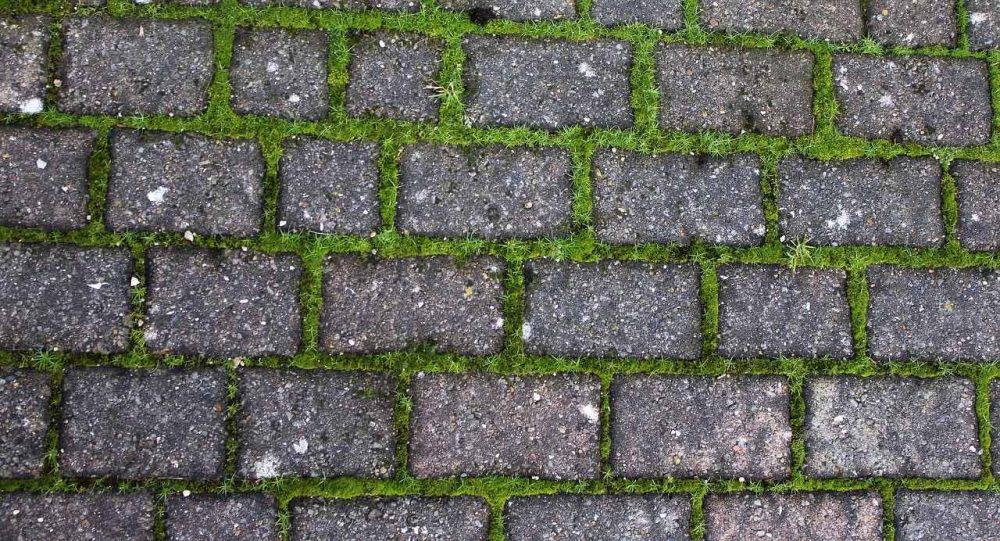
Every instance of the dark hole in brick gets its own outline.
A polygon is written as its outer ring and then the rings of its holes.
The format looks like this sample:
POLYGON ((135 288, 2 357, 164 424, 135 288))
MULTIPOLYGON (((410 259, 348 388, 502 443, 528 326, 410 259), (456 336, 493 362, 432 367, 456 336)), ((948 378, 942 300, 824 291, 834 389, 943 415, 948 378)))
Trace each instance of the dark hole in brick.
POLYGON ((485 25, 498 18, 492 8, 486 7, 475 7, 468 11, 469 18, 472 22, 478 25, 485 25))

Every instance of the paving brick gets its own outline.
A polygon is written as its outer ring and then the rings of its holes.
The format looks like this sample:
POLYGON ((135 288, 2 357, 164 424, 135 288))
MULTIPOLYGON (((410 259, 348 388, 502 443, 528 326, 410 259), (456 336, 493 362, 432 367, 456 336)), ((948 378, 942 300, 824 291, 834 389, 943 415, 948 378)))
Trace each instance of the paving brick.
POLYGON ((352 56, 345 96, 345 105, 348 114, 354 116, 370 115, 403 120, 437 122, 441 93, 435 89, 437 77, 442 65, 443 42, 439 39, 420 34, 380 32, 361 34, 353 36, 352 56))
POLYGON ((189 496, 173 495, 166 500, 166 523, 167 539, 174 541, 228 540, 239 541, 275 541, 279 537, 277 505, 273 497, 265 494, 242 494, 214 495, 207 494, 189 496))
POLYGON ((380 541, 388 539, 404 539, 408 541, 485 541, 490 521, 489 508, 483 500, 472 497, 463 496, 446 498, 416 497, 335 499, 325 500, 314 498, 293 500, 291 504, 291 541, 327 539, 349 539, 357 541, 380 541))
POLYGON ((640 23, 670 31, 681 29, 684 25, 683 0, 593 0, 591 7, 591 15, 598 23, 610 26, 640 23))
POLYGON ((116 353, 124 351, 128 345, 130 320, 129 283, 132 267, 131 259, 125 249, 84 248, 68 245, 15 244, 0 244, 0 330, 0 350, 56 349, 73 352, 116 353))
POLYGON ((447 10, 465 11, 469 13, 471 19, 478 24, 483 24, 497 18, 519 21, 576 19, 575 3, 571 0, 539 0, 528 2, 521 0, 442 0, 437 4, 447 10))
POLYGON ((787 239, 803 239, 812 245, 885 245, 923 247, 940 247, 944 239, 941 209, 941 166, 934 158, 898 157, 890 160, 860 159, 824 161, 790 157, 780 162, 778 169, 780 179, 779 208, 781 234, 787 239))
POLYGON ((812 86, 813 56, 803 52, 783 52, 762 49, 742 50, 676 45, 660 45, 655 53, 660 101, 660 126, 667 130, 693 131, 714 130, 730 133, 756 132, 768 135, 800 136, 812 133, 814 128, 812 86))
POLYGON ((968 34, 970 47, 974 50, 985 50, 996 48, 1000 40, 1000 4, 995 0, 965 0, 965 7, 968 12, 969 19, 968 34))
POLYGON ((159 115, 193 116, 203 112, 207 105, 207 92, 214 73, 213 49, 214 45, 210 22, 193 19, 178 20, 122 19, 99 16, 91 18, 69 18, 63 21, 64 32, 59 107, 62 111, 78 114, 135 115, 150 114, 159 115))
POLYGON ((46 88, 48 52, 50 37, 49 26, 52 20, 45 16, 35 15, 27 15, 0 20, 0 112, 33 114, 43 111, 46 88))
POLYGON ((577 125, 600 128, 630 128, 633 122, 630 96, 631 46, 626 42, 602 40, 587 42, 577 42, 554 40, 532 40, 516 37, 469 36, 462 39, 466 58, 464 77, 466 113, 468 121, 477 126, 520 126, 551 130, 577 125))
POLYGON ((525 265, 526 302, 522 334, 526 351, 531 354, 598 357, 667 357, 689 359, 698 358, 701 350, 701 312, 698 292, 699 270, 693 265, 668 265, 637 262, 606 261, 595 264, 534 260, 525 265))
POLYGON ((188 371, 164 369, 130 371, 111 367, 69 369, 63 381, 63 414, 60 436, 59 463, 63 474, 79 477, 113 477, 131 479, 147 478, 216 479, 221 477, 225 455, 225 426, 226 376, 220 368, 188 371))
POLYGON ((709 29, 737 33, 751 32, 767 34, 778 33, 794 34, 802 37, 840 42, 849 42, 859 40, 865 30, 859 1, 851 0, 707 0, 700 4, 700 22, 709 29))
POLYGON ((754 494, 710 494, 705 498, 704 511, 706 519, 705 538, 714 541, 731 541, 753 539, 783 540, 788 539, 834 539, 840 541, 879 541, 883 539, 882 526, 882 503, 878 493, 844 492, 820 492, 814 493, 754 494))
POLYGON ((689 244, 693 241, 740 246, 758 246, 764 239, 765 227, 760 186, 760 162, 757 157, 745 154, 721 158, 675 154, 648 155, 614 149, 598 150, 595 156, 593 179, 595 232, 598 239, 613 244, 632 244, 645 242, 689 244))
MULTIPOLYGON (((1000 442, 1000 379, 995 379, 991 384, 991 394, 990 398, 991 410, 990 414, 991 420, 991 426, 993 427, 992 436, 992 441, 1000 442)), ((1000 476, 1000 445, 992 445, 992 460, 994 476, 1000 476)))
POLYGON ((400 165, 400 183, 398 194, 397 227, 411 234, 461 238, 472 236, 491 239, 553 237, 568 233, 572 212, 572 164, 568 150, 553 148, 509 148, 497 145, 473 148, 420 143, 405 148, 400 165))
POLYGON ((318 120, 326 116, 329 109, 327 71, 329 37, 325 31, 292 31, 276 28, 237 28, 235 37, 230 75, 232 91, 232 108, 236 113, 283 117, 289 119, 318 120))
POLYGON ((616 474, 630 478, 671 477, 714 477, 760 479, 784 479, 790 475, 790 451, 789 388, 786 380, 778 377, 666 377, 641 375, 616 378, 611 387, 611 465, 616 474))
POLYGON ((957 186, 958 219, 956 235, 961 244, 965 249, 987 251, 1000 249, 1000 181, 1000 165, 994 163, 957 160, 951 164, 951 173, 957 186))
POLYGON ((594 479, 599 475, 600 383, 596 377, 583 374, 566 374, 547 376, 508 377, 487 373, 466 374, 420 374, 411 381, 412 406, 409 457, 410 470, 417 478, 494 475, 529 476, 550 479, 594 479))
POLYGON ((381 10, 411 12, 419 11, 419 0, 413 0, 240 0, 243 4, 256 7, 279 6, 287 6, 320 9, 334 8, 359 11, 364 10, 381 10))
POLYGON ((537 541, 561 539, 574 539, 584 541, 599 541, 603 540, 636 541, 659 539, 678 541, 689 539, 691 507, 689 498, 685 495, 575 495, 562 494, 528 497, 518 497, 508 500, 505 519, 506 538, 511 541, 537 541))
POLYGON ((48 409, 51 392, 49 384, 50 376, 46 373, 29 370, 0 367, 0 478, 25 478, 41 476, 47 443, 46 439, 49 420, 48 409))
POLYGON ((895 477, 978 478, 982 470, 975 412, 975 392, 973 383, 965 378, 942 377, 929 379, 885 377, 822 377, 806 380, 804 388, 806 407, 805 430, 805 474, 820 478, 895 477))
POLYGON ((930 0, 873 0, 867 4, 867 30, 871 37, 877 41, 887 44, 909 47, 917 47, 937 45, 952 47, 956 44, 957 27, 955 15, 955 6, 953 1, 930 0))
POLYGON ((357 256, 331 256, 326 262, 324 272, 324 306, 321 318, 321 347, 331 353, 372 353, 399 350, 430 344, 439 351, 470 355, 486 355, 500 352, 504 344, 501 281, 504 269, 502 261, 487 257, 475 257, 460 263, 446 256, 376 260, 367 260, 357 256))
POLYGON ((942 145, 974 145, 987 143, 990 138, 992 118, 987 63, 974 59, 915 57, 882 57, 854 54, 844 54, 833 57, 834 86, 839 108, 836 125, 844 135, 875 139, 942 145))
POLYGON ((111 167, 107 199, 107 226, 114 231, 192 232, 203 235, 255 236, 259 231, 262 217, 262 200, 265 163, 258 144, 252 140, 214 140, 201 135, 131 130, 115 130, 111 136, 111 167))
POLYGON ((17 492, 0 495, 0 538, 21 541, 36 540, 65 541, 113 539, 123 541, 152 541, 154 537, 154 503, 151 494, 143 492, 120 494, 99 493, 93 494, 53 494, 17 492))
POLYGON ((993 540, 1000 539, 1000 494, 979 491, 955 492, 914 491, 904 489, 897 492, 895 503, 895 521, 896 539, 900 541, 909 541, 931 539, 962 539, 993 540))

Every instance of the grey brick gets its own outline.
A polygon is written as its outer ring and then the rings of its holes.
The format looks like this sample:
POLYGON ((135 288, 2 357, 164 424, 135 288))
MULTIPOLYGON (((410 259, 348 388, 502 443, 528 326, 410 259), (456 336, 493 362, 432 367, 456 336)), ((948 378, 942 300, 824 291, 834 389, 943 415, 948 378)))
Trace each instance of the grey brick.
POLYGON ((813 57, 807 53, 758 49, 748 50, 734 50, 678 45, 660 45, 655 52, 660 103, 660 127, 667 130, 693 131, 714 130, 730 133, 756 132, 768 135, 800 136, 812 133, 814 128, 812 86, 813 57))
POLYGON ((419 0, 414 0, 240 0, 243 4, 256 7, 281 6, 287 6, 318 9, 343 9, 356 11, 369 10, 386 10, 391 11, 414 12, 419 11, 419 0))
POLYGON ((321 316, 320 345, 329 353, 370 353, 394 351, 430 344, 439 351, 470 355, 486 355, 500 352, 504 344, 501 280, 504 268, 502 261, 486 257, 474 257, 458 265, 452 258, 442 256, 378 260, 366 260, 355 255, 331 256, 326 262, 324 272, 324 308, 321 316))
POLYGON ((1000 40, 1000 3, 996 0, 965 0, 965 7, 968 13, 969 19, 968 33, 970 47, 974 50, 985 50, 996 48, 1000 40))
POLYGON ((236 32, 230 74, 230 82, 232 89, 232 108, 236 113, 283 117, 289 119, 318 120, 326 116, 329 109, 329 91, 327 79, 328 43, 329 37, 325 31, 292 31, 276 28, 238 28, 236 32))
POLYGON ((1000 538, 1000 494, 979 491, 957 492, 913 491, 903 489, 897 492, 895 506, 895 521, 896 539, 900 541, 909 541, 931 539, 938 539, 995 541, 1000 538))
POLYGON ((192 232, 203 235, 255 236, 259 231, 262 217, 262 200, 265 163, 258 144, 252 140, 216 140, 197 134, 128 130, 115 130, 110 138, 111 170, 109 180, 106 222, 110 230, 117 231, 192 232))
POLYGON ((846 377, 821 377, 807 380, 804 387, 806 407, 805 430, 805 474, 821 478, 846 477, 895 477, 978 478, 981 472, 975 405, 975 387, 968 379, 947 377, 932 378, 846 377))
POLYGON ((697 267, 636 262, 605 261, 595 264, 534 260, 525 266, 526 301, 522 335, 527 353, 579 357, 635 357, 642 358, 665 357, 692 359, 699 357, 701 347, 701 313, 698 293, 699 273, 697 267))
POLYGON ((207 480, 221 478, 226 449, 225 405, 227 389, 226 375, 220 368, 188 371, 164 369, 130 371, 111 367, 69 369, 63 381, 63 414, 60 435, 59 463, 63 474, 79 477, 111 477, 137 479, 151 477, 207 480))
POLYGON ((595 155, 593 180, 595 233, 598 239, 613 244, 632 244, 645 242, 689 244, 693 241, 740 246, 757 246, 763 241, 765 229, 760 182, 760 160, 748 154, 719 158, 674 154, 648 155, 614 149, 599 150, 595 155))
POLYGON ((125 494, 96 493, 92 494, 55 494, 16 492, 0 495, 0 538, 10 540, 81 541, 85 540, 152 541, 154 537, 154 504, 152 496, 144 491, 125 494))
POLYGON ((441 498, 411 497, 335 499, 324 500, 315 498, 293 500, 291 504, 291 541, 310 541, 324 539, 349 539, 355 541, 381 541, 389 539, 404 539, 408 541, 486 541, 490 521, 488 505, 483 500, 468 496, 441 498))
POLYGON ((473 148, 419 143, 405 149, 401 158, 396 225, 403 231, 419 235, 460 238, 474 236, 489 239, 530 238, 559 236, 568 232, 572 213, 572 164, 568 150, 553 148, 509 148, 497 145, 473 148))
POLYGON ((937 45, 952 47, 956 44, 957 27, 955 15, 955 4, 953 0, 873 0, 867 3, 867 29, 872 38, 886 44, 913 47, 937 45))
POLYGON ((611 465, 616 474, 630 478, 667 477, 711 477, 761 479, 784 479, 790 476, 790 444, 792 435, 789 417, 789 388, 786 379, 777 377, 688 377, 639 375, 616 378, 611 387, 611 465))
POLYGON ((684 25, 683 0, 593 0, 591 8, 592 17, 599 23, 607 26, 640 23, 671 31, 681 29, 684 25))
POLYGON ((767 34, 778 33, 794 34, 806 38, 843 42, 856 41, 862 37, 864 26, 859 2, 855 0, 707 0, 700 4, 700 22, 709 29, 737 33, 751 32, 767 34))
POLYGON ((788 239, 803 239, 814 245, 886 245, 924 247, 939 247, 945 239, 941 210, 941 166, 934 158, 898 157, 890 160, 858 159, 827 161, 812 160, 793 156, 781 161, 778 169, 780 178, 779 207, 781 233, 788 239))
POLYGON ((599 473, 600 406, 600 381, 595 377, 584 374, 561 374, 549 376, 502 376, 485 372, 466 374, 420 374, 411 381, 412 406, 409 457, 410 470, 417 478, 491 475, 528 476, 550 479, 595 479, 599 473))
POLYGON ((42 474, 44 459, 46 452, 49 417, 48 410, 51 393, 48 374, 31 370, 0 367, 0 478, 22 478, 37 477, 42 474))
POLYGON ((753 494, 709 494, 703 506, 706 519, 705 539, 713 541, 730 541, 754 539, 827 539, 841 541, 882 541, 882 501, 878 494, 873 492, 818 492, 813 493, 753 494))
POLYGON ((301 261, 293 254, 283 253, 275 254, 197 249, 166 249, 156 248, 149 251, 148 274, 148 320, 145 330, 146 345, 154 352, 219 357, 235 357, 290 356, 298 352, 301 330, 299 300, 301 261))
POLYGON ((462 39, 466 58, 464 77, 466 112, 468 121, 477 126, 520 126, 551 130, 577 125, 600 128, 630 128, 633 122, 630 95, 631 47, 627 42, 601 40, 588 42, 578 42, 554 40, 532 40, 516 37, 469 36, 462 39))
POLYGON ((951 164, 951 172, 957 186, 958 220, 956 234, 959 241, 965 249, 988 251, 1000 249, 1000 181, 1000 165, 994 163, 957 160, 951 164))
POLYGON ((279 538, 277 504, 272 496, 265 494, 240 494, 218 495, 205 494, 188 496, 174 495, 166 499, 166 523, 167 539, 174 541, 230 540, 235 541, 274 541, 279 538))
POLYGON ((576 19, 575 3, 571 0, 534 0, 530 1, 518 0, 442 0, 437 4, 446 10, 467 11, 474 22, 484 24, 495 18, 499 18, 517 21, 576 19))
POLYGON ((32 114, 42 112, 46 92, 48 49, 50 38, 49 26, 52 20, 47 17, 39 15, 26 15, 0 21, 0 112, 32 114))
POLYGON ((0 244, 0 330, 0 348, 9 350, 52 349, 74 352, 109 353, 124 352, 128 344, 130 319, 129 284, 133 262, 125 249, 84 248, 68 245, 0 244))
POLYGON ((836 126, 845 135, 867 138, 941 145, 971 145, 988 143, 990 137, 992 118, 987 63, 974 59, 915 57, 879 57, 855 54, 844 54, 833 57, 834 86, 839 108, 836 126))
POLYGON ((345 105, 348 114, 354 116, 370 115, 403 120, 437 122, 440 94, 435 90, 436 80, 442 64, 443 43, 440 39, 420 34, 379 32, 353 36, 352 56, 345 96, 345 105))
POLYGON ((561 494, 529 497, 518 497, 508 500, 505 520, 506 538, 512 541, 541 541, 561 539, 573 539, 583 541, 601 541, 614 539, 620 541, 640 541, 656 539, 680 541, 689 539, 691 507, 687 495, 575 495, 561 494))

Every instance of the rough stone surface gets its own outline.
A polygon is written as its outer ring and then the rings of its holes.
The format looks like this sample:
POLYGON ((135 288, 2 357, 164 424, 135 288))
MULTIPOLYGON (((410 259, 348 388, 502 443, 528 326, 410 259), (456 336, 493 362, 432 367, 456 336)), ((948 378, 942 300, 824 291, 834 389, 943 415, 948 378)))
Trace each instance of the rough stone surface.
POLYGON ((31 370, 0 367, 0 478, 22 478, 37 477, 42 473, 46 446, 46 440, 49 418, 48 409, 51 392, 48 374, 31 370))
POLYGON ((882 541, 882 501, 877 493, 839 492, 819 492, 814 493, 756 494, 740 494, 708 495, 703 505, 706 519, 705 538, 714 541, 733 541, 755 539, 780 540, 803 539, 850 541, 882 541))
POLYGON ((610 26, 640 23, 670 31, 681 29, 684 25, 683 0, 593 0, 591 7, 591 15, 598 23, 610 26))
POLYGON ((206 541, 210 540, 225 541, 275 541, 278 537, 278 521, 277 504, 272 496, 264 494, 246 494, 212 495, 207 494, 190 496, 174 495, 166 499, 166 520, 167 538, 171 541, 206 541))
POLYGON ((897 492, 895 500, 895 518, 896 540, 903 541, 930 540, 934 539, 995 541, 1000 538, 1000 494, 979 491, 957 492, 913 491, 903 489, 897 492))
POLYGON ((521 126, 551 130, 577 125, 601 128, 630 128, 633 122, 630 96, 631 46, 626 42, 602 40, 587 42, 547 40, 530 40, 518 37, 469 36, 462 39, 466 58, 464 76, 466 113, 468 121, 477 126, 521 126))
POLYGON ((217 479, 222 476, 225 457, 225 422, 226 374, 218 369, 185 371, 165 369, 131 371, 107 367, 68 370, 63 381, 63 415, 60 433, 60 467, 63 474, 82 477, 110 476, 128 479, 148 478, 217 479))
POLYGON ((852 0, 707 0, 700 3, 700 21, 708 29, 737 33, 750 32, 766 34, 779 33, 795 34, 802 37, 840 42, 851 42, 862 38, 864 27, 859 1, 852 0))
POLYGON ((485 541, 490 521, 489 509, 485 501, 472 497, 431 498, 427 497, 398 497, 394 498, 364 498, 323 500, 316 498, 293 500, 290 506, 291 518, 291 541, 330 539, 348 539, 360 541, 376 541, 390 539, 413 541, 485 541))
POLYGON ((688 377, 635 375, 616 378, 611 387, 611 465, 616 474, 631 478, 667 477, 688 478, 693 477, 767 479, 786 479, 790 474, 790 443, 792 434, 789 417, 789 388, 786 380, 778 377, 688 377))
POLYGON ((987 251, 1000 249, 1000 164, 962 160, 957 160, 951 164, 951 172, 957 186, 958 220, 956 235, 959 241, 965 249, 987 251))
POLYGON ((867 30, 871 37, 882 43, 910 47, 918 47, 936 45, 952 47, 956 44, 957 29, 954 0, 873 0, 867 3, 867 30))
POLYGON ((594 196, 595 231, 597 239, 614 244, 633 244, 647 242, 689 244, 693 241, 746 247, 760 244, 764 239, 765 227, 760 186, 760 159, 748 154, 719 158, 676 154, 648 155, 614 149, 597 151, 594 159, 592 185, 594 196))
POLYGON ((258 357, 271 355, 290 356, 297 352, 300 341, 299 287, 302 262, 293 254, 283 253, 275 254, 197 249, 156 249, 151 250, 148 259, 148 320, 145 330, 146 346, 154 352, 222 357, 258 357))
POLYGON ((572 19, 576 18, 575 3, 571 0, 533 0, 529 2, 522 0, 442 0, 437 4, 446 10, 464 11, 468 12, 472 20, 478 24, 484 24, 496 18, 518 21, 551 20, 572 19))
POLYGON ((596 377, 583 374, 566 374, 547 376, 503 376, 487 373, 418 375, 411 382, 412 406, 409 457, 410 470, 417 478, 492 475, 529 476, 549 479, 594 479, 599 475, 600 383, 596 377))
POLYGON ((532 149, 491 146, 471 148, 420 143, 406 148, 401 159, 396 221, 397 227, 411 234, 461 238, 472 236, 490 239, 553 237, 568 233, 572 211, 572 162, 568 151, 555 148, 532 149))
POLYGON ((1000 3, 996 0, 965 0, 965 5, 969 18, 968 34, 970 47, 974 50, 985 50, 996 48, 1000 41, 1000 3))
POLYGON ((327 71, 329 37, 325 31, 292 31, 275 28, 254 29, 240 28, 236 32, 230 74, 230 83, 232 90, 232 108, 236 113, 283 117, 288 119, 317 120, 325 117, 329 109, 327 71))
POLYGON ((417 34, 380 31, 354 36, 345 101, 347 113, 353 116, 364 116, 369 115, 403 120, 437 122, 440 103, 440 93, 436 88, 436 81, 442 62, 443 42, 439 39, 417 34))
POLYGON ((16 492, 0 495, 0 539, 23 541, 35 540, 58 541, 92 541, 113 539, 123 541, 152 541, 154 537, 154 502, 150 493, 140 492, 125 494, 53 494, 16 492))
POLYGON ((43 111, 46 88, 48 51, 50 36, 49 26, 52 20, 47 17, 38 15, 27 15, 0 21, 0 112, 34 114, 43 111))
POLYGON ((688 540, 690 528, 690 499, 685 495, 552 495, 513 498, 507 501, 505 521, 506 537, 509 541, 542 541, 564 539, 584 541, 643 541, 657 539, 676 541, 688 540))
POLYGON ((809 476, 824 478, 841 477, 897 477, 978 478, 982 470, 975 412, 975 392, 973 383, 967 379, 948 377, 931 378, 861 377, 845 376, 808 379, 804 387, 806 407, 805 430, 805 473, 809 476))
POLYGON ((256 7, 279 6, 287 6, 320 9, 342 9, 358 11, 365 10, 386 10, 391 11, 414 12, 419 11, 419 0, 414 0, 240 0, 243 4, 256 7))
POLYGON ((686 266, 608 261, 592 264, 535 260, 525 265, 525 313, 522 332, 526 352, 533 354, 600 357, 669 357, 687 359, 697 358, 701 350, 701 314, 698 288, 700 271, 693 265, 686 266))

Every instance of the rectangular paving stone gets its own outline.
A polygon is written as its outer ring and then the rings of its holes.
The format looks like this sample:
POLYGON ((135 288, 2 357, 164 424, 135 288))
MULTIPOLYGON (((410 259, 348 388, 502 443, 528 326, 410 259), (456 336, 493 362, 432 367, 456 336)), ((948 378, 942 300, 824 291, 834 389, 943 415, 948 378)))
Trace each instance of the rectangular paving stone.
POLYGON ((394 259, 367 259, 351 255, 334 255, 327 259, 324 269, 324 308, 321 316, 320 345, 328 353, 373 353, 395 351, 421 346, 431 346, 438 351, 470 355, 486 355, 500 352, 504 344, 502 301, 503 261, 489 257, 474 257, 460 263, 449 257, 441 256, 394 259))
POLYGON ((556 130, 576 125, 599 128, 630 128, 634 122, 630 99, 631 46, 627 42, 603 40, 583 42, 544 39, 532 40, 516 37, 468 36, 463 39, 466 62, 463 74, 467 120, 476 126, 520 126, 549 130, 556 130))
POLYGON ((356 541, 380 541, 388 539, 401 539, 417 541, 445 540, 452 541, 486 541, 490 521, 489 508, 484 500, 470 496, 448 497, 407 497, 381 498, 322 499, 317 498, 295 499, 290 503, 291 525, 290 541, 300 541, 326 539, 348 539, 356 541))
POLYGON ((952 47, 956 44, 957 30, 954 1, 936 0, 873 0, 867 3, 867 31, 872 38, 884 44, 912 47, 937 45, 952 47))
POLYGON ((247 493, 220 495, 210 494, 183 496, 174 494, 166 499, 166 535, 170 541, 234 540, 245 541, 275 541, 279 537, 277 503, 272 495, 247 493))
POLYGON ((71 369, 67 371, 63 383, 59 462, 62 474, 77 477, 113 477, 126 479, 165 478, 208 480, 221 478, 225 456, 226 423, 225 412, 227 385, 225 372, 219 368, 186 371, 170 369, 130 370, 108 367, 71 369))
POLYGON ((956 235, 961 245, 969 250, 990 251, 1000 249, 1000 164, 967 160, 957 160, 951 163, 951 173, 957 187, 958 219, 956 235))
POLYGON ((685 495, 580 495, 561 494, 512 498, 507 502, 504 521, 507 540, 512 541, 536 541, 556 539, 637 541, 659 539, 675 541, 685 541, 689 539, 691 515, 690 498, 685 495))
POLYGON ((92 494, 15 492, 0 495, 0 539, 61 541, 93 540, 150 541, 154 540, 154 518, 155 510, 153 498, 148 492, 136 492, 125 494, 99 493, 92 494))
POLYGON ((975 412, 975 392, 973 383, 967 379, 950 377, 923 378, 873 377, 814 377, 805 381, 804 392, 806 406, 805 427, 805 474, 821 478, 900 477, 957 478, 978 478, 982 470, 975 412))
POLYGON ((780 161, 778 169, 780 179, 779 208, 781 234, 788 240, 804 240, 813 245, 883 245, 925 247, 940 247, 945 237, 941 209, 941 166, 935 159, 902 157, 886 160, 861 158, 844 160, 822 161, 793 156, 780 161))
POLYGON ((838 42, 852 42, 860 39, 864 32, 864 23, 859 2, 854 0, 707 0, 699 4, 700 21, 707 29, 736 33, 750 32, 763 34, 782 33, 792 34, 809 39, 817 39, 838 42))
POLYGON ((47 66, 51 18, 40 15, 23 15, 0 20, 0 112, 9 113, 35 114, 43 111, 48 73, 47 66))
POLYGON ((968 13, 969 22, 968 29, 969 46, 974 50, 988 50, 996 47, 1000 40, 1000 4, 995 0, 965 0, 965 7, 968 13))
POLYGON ((37 477, 42 474, 47 444, 47 431, 49 422, 50 378, 49 374, 32 370, 0 367, 0 479, 37 477))
POLYGON ((243 4, 255 7, 284 6, 320 9, 342 9, 359 11, 364 10, 387 10, 392 11, 415 12, 419 10, 419 1, 415 0, 239 0, 243 4))
POLYGON ((440 39, 420 34, 380 32, 352 35, 351 57, 349 76, 344 98, 347 114, 355 117, 368 115, 401 120, 437 122, 442 92, 436 88, 438 75, 442 65, 443 43, 440 39))
POLYGON ((648 155, 615 149, 605 149, 596 151, 593 163, 594 226, 597 239, 613 244, 633 244, 646 242, 688 244, 694 241, 747 247, 762 244, 765 232, 765 224, 760 187, 760 160, 756 156, 745 154, 722 158, 673 154, 648 155))
POLYGON ((897 142, 956 146, 986 144, 990 139, 992 117, 987 63, 974 59, 915 57, 879 57, 856 54, 839 54, 833 58, 834 88, 839 110, 835 123, 841 134, 871 139, 887 139, 897 142))
POLYGON ((571 0, 534 0, 530 1, 518 0, 442 0, 437 4, 445 10, 462 11, 467 12, 474 23, 485 24, 496 18, 518 21, 553 20, 576 19, 575 3, 571 0))
POLYGON ((595 479, 599 474, 600 407, 600 381, 594 376, 583 374, 560 374, 548 376, 504 376, 488 373, 418 375, 411 382, 412 413, 409 446, 409 468, 419 478, 502 475, 559 479, 595 479))
POLYGON ((753 132, 769 135, 800 136, 812 133, 814 128, 812 75, 814 60, 809 53, 758 49, 744 50, 676 45, 660 45, 655 52, 660 103, 660 125, 662 129, 694 132, 712 130, 735 134, 753 132))
POLYGON ((1000 495, 991 492, 975 491, 949 492, 927 491, 916 491, 903 489, 896 492, 895 505, 895 522, 896 540, 903 541, 942 539, 995 540, 1000 538, 1000 495))
POLYGON ((324 31, 287 30, 278 28, 241 28, 236 29, 230 70, 231 104, 235 113, 279 117, 296 120, 318 120, 326 116, 329 110, 327 72, 329 35, 324 31))
POLYGON ((409 234, 459 238, 473 236, 488 239, 531 238, 562 236, 568 232, 572 216, 572 162, 568 151, 556 148, 509 148, 497 145, 470 148, 422 143, 404 148, 399 167, 400 173, 396 226, 409 234))
POLYGON ((689 377, 636 375, 617 377, 611 385, 611 466, 616 475, 632 478, 670 477, 681 478, 712 478, 785 479, 790 476, 790 444, 792 435, 789 417, 789 387, 786 379, 778 377, 689 377))
POLYGON ((664 357, 695 360, 701 353, 701 308, 698 289, 700 272, 696 266, 654 264, 639 262, 605 261, 596 264, 534 260, 525 265, 525 311, 522 334, 526 352, 530 354, 578 357, 630 357, 643 358, 664 357))
POLYGON ((153 248, 148 252, 148 268, 147 323, 145 327, 145 343, 152 352, 215 357, 235 357, 292 356, 298 351, 301 335, 299 288, 302 265, 298 257, 290 253, 270 254, 222 250, 153 248))
POLYGON ((713 541, 730 541, 754 539, 780 540, 801 539, 826 539, 842 541, 879 541, 883 540, 882 525, 882 500, 876 492, 816 492, 811 493, 753 494, 709 494, 704 500, 705 528, 705 539, 713 541))
POLYGON ((609 26, 640 23, 670 31, 682 29, 684 25, 683 0, 594 0, 591 5, 591 15, 598 23, 609 26))

